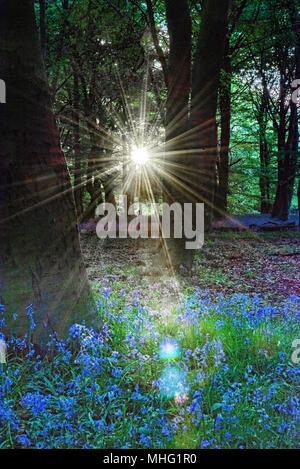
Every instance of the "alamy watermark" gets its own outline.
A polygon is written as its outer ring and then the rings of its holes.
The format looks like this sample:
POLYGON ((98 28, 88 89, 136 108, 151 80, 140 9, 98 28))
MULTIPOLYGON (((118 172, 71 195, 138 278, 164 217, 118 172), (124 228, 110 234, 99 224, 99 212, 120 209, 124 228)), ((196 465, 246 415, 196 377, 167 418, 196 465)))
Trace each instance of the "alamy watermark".
POLYGON ((298 88, 296 87, 300 85, 300 79, 296 79, 291 83, 291 87, 293 88, 297 88, 292 94, 292 98, 291 98, 293 103, 298 104, 299 104, 300 88, 299 86, 298 88))
POLYGON ((0 79, 0 102, 1 104, 5 104, 6 102, 6 85, 4 80, 0 79))
POLYGON ((295 349, 292 354, 291 356, 291 360, 293 364, 299 365, 300 363, 300 339, 295 339, 292 343, 292 348, 295 349))
POLYGON ((119 197, 120 214, 118 216, 116 208, 113 204, 107 203, 103 203, 98 206, 95 214, 102 217, 98 222, 96 228, 97 236, 102 239, 109 238, 130 238, 134 239, 141 238, 182 238, 186 239, 185 246, 187 250, 200 249, 204 243, 204 203, 186 203, 182 204, 175 202, 170 205, 166 203, 159 204, 155 203, 151 203, 150 215, 146 214, 149 210, 149 204, 137 203, 133 203, 128 207, 126 194, 119 197))

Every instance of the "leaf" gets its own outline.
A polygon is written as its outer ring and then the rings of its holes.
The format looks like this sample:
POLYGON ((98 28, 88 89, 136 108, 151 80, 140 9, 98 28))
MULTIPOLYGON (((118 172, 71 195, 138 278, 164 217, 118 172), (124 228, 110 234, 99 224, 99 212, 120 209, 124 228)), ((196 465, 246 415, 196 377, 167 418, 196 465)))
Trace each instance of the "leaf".
POLYGON ((222 407, 222 403, 216 403, 212 405, 211 410, 214 411, 222 407))

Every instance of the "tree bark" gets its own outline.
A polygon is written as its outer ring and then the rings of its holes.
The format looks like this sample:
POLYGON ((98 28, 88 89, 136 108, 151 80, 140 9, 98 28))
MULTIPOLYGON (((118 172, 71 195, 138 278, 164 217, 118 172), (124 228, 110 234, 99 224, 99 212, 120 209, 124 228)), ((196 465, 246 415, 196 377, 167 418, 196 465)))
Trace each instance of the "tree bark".
MULTIPOLYGON (((182 204, 188 200, 187 181, 189 176, 188 165, 188 157, 186 153, 186 133, 188 129, 188 122, 189 100, 191 84, 191 66, 192 32, 190 12, 187 0, 165 0, 170 44, 167 71, 167 84, 166 119, 166 129, 165 160, 163 167, 163 180, 164 200, 170 204, 177 202, 182 204)), ((191 251, 185 251, 184 239, 175 239, 171 231, 171 238, 163 240, 164 257, 167 265, 176 271, 182 263, 190 267, 192 256, 191 251)), ((173 226, 173 218, 170 225, 173 226)))
POLYGON ((298 218, 299 216, 298 223, 300 228, 300 179, 299 177, 298 186, 297 196, 298 200, 298 218))
POLYGON ((102 140, 100 130, 98 129, 97 122, 91 117, 87 119, 87 126, 89 130, 91 146, 91 149, 88 160, 87 173, 87 178, 86 189, 90 196, 90 203, 83 215, 84 219, 94 218, 96 207, 102 202, 102 198, 101 175, 103 171, 102 164, 103 166, 103 155, 102 140))
POLYGON ((267 138, 267 114, 268 92, 267 85, 264 75, 262 81, 263 88, 261 97, 261 101, 258 114, 259 136, 260 158, 260 172, 259 183, 261 195, 261 202, 260 211, 263 215, 269 213, 271 209, 270 192, 269 167, 270 160, 269 149, 267 138))
POLYGON ((217 167, 218 175, 218 184, 216 190, 214 203, 215 207, 215 218, 220 219, 226 217, 227 207, 227 199, 229 188, 229 152, 231 131, 230 133, 231 113, 231 60, 229 54, 229 37, 226 37, 223 65, 223 76, 220 88, 220 118, 221 124, 220 149, 217 167))
POLYGON ((46 24, 46 0, 39 0, 40 10, 40 37, 42 56, 44 60, 45 60, 47 53, 47 45, 46 24))
MULTIPOLYGON (((284 144, 283 149, 279 151, 278 170, 278 181, 275 199, 272 212, 272 217, 281 219, 281 220, 286 221, 289 216, 289 212, 293 190, 296 170, 296 160, 297 156, 299 135, 298 128, 297 105, 291 102, 290 107, 289 129, 287 142, 284 144)), ((282 144, 280 143, 280 149, 282 144)))
POLYGON ((73 124, 74 148, 74 195, 77 214, 79 220, 83 212, 83 197, 82 174, 81 154, 80 147, 80 121, 79 108, 80 102, 79 85, 78 76, 74 70, 73 81, 73 110, 72 114, 73 124))
POLYGON ((95 312, 81 256, 72 189, 65 159, 60 147, 59 136, 51 106, 50 93, 43 65, 32 0, 1 0, 0 5, 0 76, 6 80, 8 94, 7 104, 0 107, 0 189, 0 278, 1 300, 6 308, 9 333, 23 334, 28 331, 28 320, 25 309, 31 302, 35 310, 37 327, 34 332, 34 341, 42 343, 47 339, 48 333, 54 331, 60 336, 65 336, 71 324, 84 320, 89 324, 96 322, 95 312), (18 319, 13 322, 12 313, 18 313, 18 319))
MULTIPOLYGON (((297 104, 290 100, 290 112, 288 136, 287 142, 283 146, 283 151, 280 151, 278 163, 278 181, 275 200, 272 213, 272 216, 285 221, 289 216, 289 212, 294 188, 294 184, 296 173, 296 169, 298 153, 299 132, 298 125, 298 115, 297 104)), ((300 20, 299 15, 293 2, 289 2, 288 6, 290 13, 292 28, 295 35, 295 60, 296 66, 295 75, 295 79, 300 79, 300 20)), ((282 142, 280 144, 282 147, 282 142)))
POLYGON ((213 211, 214 192, 216 183, 217 140, 216 116, 219 82, 225 43, 229 4, 229 0, 220 1, 216 0, 203 0, 201 28, 195 58, 193 73, 191 108, 191 128, 193 135, 192 147, 194 151, 194 172, 196 176, 193 180, 192 185, 197 194, 197 201, 205 202, 205 221, 206 229, 210 229, 213 211))

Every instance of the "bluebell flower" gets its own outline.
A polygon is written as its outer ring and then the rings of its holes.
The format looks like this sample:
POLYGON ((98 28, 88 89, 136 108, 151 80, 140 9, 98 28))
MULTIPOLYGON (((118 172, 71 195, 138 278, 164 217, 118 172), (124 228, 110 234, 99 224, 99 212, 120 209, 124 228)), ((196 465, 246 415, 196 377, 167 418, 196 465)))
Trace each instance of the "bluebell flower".
POLYGON ((30 329, 33 330, 35 329, 36 325, 36 324, 34 320, 34 315, 33 306, 31 303, 26 309, 26 313, 29 318, 30 322, 30 329))
POLYGON ((26 434, 21 434, 16 437, 16 441, 25 448, 26 448, 30 447, 31 443, 30 439, 28 438, 26 434))
POLYGON ((33 415, 37 415, 41 413, 44 413, 49 406, 50 405, 51 397, 50 395, 42 395, 42 394, 38 392, 34 392, 32 393, 26 393, 21 400, 21 405, 30 409, 33 414, 33 415))
POLYGON ((215 422, 215 428, 218 430, 222 427, 224 419, 222 415, 219 413, 218 412, 215 422))

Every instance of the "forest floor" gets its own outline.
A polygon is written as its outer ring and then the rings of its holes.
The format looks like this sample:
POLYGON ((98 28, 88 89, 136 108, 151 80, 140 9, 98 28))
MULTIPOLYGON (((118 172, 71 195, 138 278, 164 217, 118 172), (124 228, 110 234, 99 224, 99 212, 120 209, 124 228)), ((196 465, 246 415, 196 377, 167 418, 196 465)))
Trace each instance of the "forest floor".
MULTIPOLYGON (((299 397, 299 352, 297 348, 300 326, 299 304, 300 300, 300 232, 259 233, 255 232, 229 233, 212 233, 206 236, 204 247, 196 253, 192 272, 181 270, 176 277, 158 269, 153 252, 157 240, 99 240, 94 230, 80 234, 88 274, 94 289, 98 323, 97 331, 74 323, 66 340, 59 340, 52 334, 47 345, 50 354, 42 358, 35 354, 31 338, 35 328, 34 311, 31 304, 27 312, 29 333, 21 340, 11 336, 6 337, 7 347, 15 352, 0 369, 0 448, 67 449, 196 449, 200 448, 253 449, 299 449, 300 402, 299 397)), ((5 306, 0 310, 5 320, 5 306)))
POLYGON ((280 303, 291 295, 300 296, 300 232, 288 232, 264 233, 247 232, 241 233, 212 233, 206 236, 204 247, 196 253, 192 270, 189 274, 183 270, 175 277, 170 276, 167 271, 159 271, 152 263, 153 256, 156 240, 124 240, 112 239, 104 241, 98 239, 95 233, 80 234, 83 253, 89 278, 96 288, 103 283, 117 291, 123 290, 129 295, 138 290, 146 306, 159 309, 168 308, 182 299, 182 295, 194 290, 198 287, 203 290, 210 290, 212 294, 219 293, 226 295, 236 293, 247 294, 251 296, 258 295, 264 300, 273 304, 280 303))

